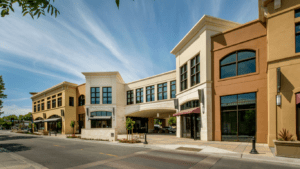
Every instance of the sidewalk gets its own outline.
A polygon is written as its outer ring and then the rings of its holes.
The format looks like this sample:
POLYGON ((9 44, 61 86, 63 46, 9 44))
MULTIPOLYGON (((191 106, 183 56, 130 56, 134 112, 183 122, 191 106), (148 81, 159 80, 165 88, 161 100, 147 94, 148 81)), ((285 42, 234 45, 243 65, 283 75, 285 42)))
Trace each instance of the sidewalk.
POLYGON ((14 153, 10 152, 7 150, 1 147, 0 148, 0 169, 47 169, 47 168, 43 166, 28 159, 14 153))

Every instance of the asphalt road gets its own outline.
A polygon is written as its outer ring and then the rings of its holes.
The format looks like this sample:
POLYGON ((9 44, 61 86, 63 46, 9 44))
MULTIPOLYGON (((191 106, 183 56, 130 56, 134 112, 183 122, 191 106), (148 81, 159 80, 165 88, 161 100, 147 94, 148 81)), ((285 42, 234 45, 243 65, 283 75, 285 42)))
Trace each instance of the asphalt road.
POLYGON ((248 169, 262 169, 266 168, 271 169, 299 169, 299 166, 295 166, 283 164, 275 164, 256 161, 250 161, 241 159, 227 158, 222 158, 213 156, 201 155, 193 153, 178 151, 172 151, 156 150, 144 148, 124 146, 96 143, 88 141, 77 141, 54 138, 45 138, 37 136, 14 134, 8 132, 0 131, 0 146, 10 151, 51 169, 70 168, 103 168, 107 169, 114 168, 118 168, 122 169, 127 168, 147 169, 156 168, 166 169, 170 168, 175 169, 201 168, 222 169, 235 169, 239 168, 248 169))

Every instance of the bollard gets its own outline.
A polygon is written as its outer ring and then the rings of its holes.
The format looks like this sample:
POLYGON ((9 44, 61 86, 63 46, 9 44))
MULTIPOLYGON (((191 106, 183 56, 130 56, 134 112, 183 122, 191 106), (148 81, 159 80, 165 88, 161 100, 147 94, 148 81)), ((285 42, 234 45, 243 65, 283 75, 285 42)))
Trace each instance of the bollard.
POLYGON ((250 154, 259 154, 256 149, 255 147, 255 143, 256 141, 254 136, 252 139, 252 151, 251 149, 250 154))
POLYGON ((145 132, 145 140, 144 144, 148 144, 147 140, 147 136, 145 132))
POLYGON ((55 130, 55 136, 57 136, 57 132, 55 130))

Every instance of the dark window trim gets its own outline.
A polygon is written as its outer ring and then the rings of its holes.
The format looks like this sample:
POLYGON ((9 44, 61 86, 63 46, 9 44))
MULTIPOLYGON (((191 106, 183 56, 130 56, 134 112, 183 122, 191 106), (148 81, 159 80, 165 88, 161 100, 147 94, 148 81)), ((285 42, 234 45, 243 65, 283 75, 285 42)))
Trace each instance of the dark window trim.
POLYGON ((58 107, 61 107, 62 105, 62 97, 59 97, 57 100, 58 107))
POLYGON ((152 89, 154 91, 155 90, 155 86, 153 85, 151 86, 147 86, 146 88, 146 102, 156 101, 155 100, 155 92, 152 93, 152 89), (147 96, 150 95, 150 100, 147 99, 148 97, 147 96), (147 90, 148 91, 149 89, 150 93, 148 94, 147 90), (154 99, 152 99, 152 96, 154 96, 154 99))
POLYGON ((187 63, 184 64, 184 65, 180 67, 180 91, 182 91, 186 89, 187 89, 187 63), (185 84, 185 88, 183 88, 182 84, 184 83, 185 84), (185 79, 182 79, 183 74, 185 77, 185 79), (183 71, 182 73, 182 69, 185 69, 184 73, 183 71))
POLYGON ((192 108, 199 107, 200 105, 200 101, 198 100, 192 100, 188 101, 180 105, 180 110, 184 110, 192 108), (197 101, 197 105, 196 106, 194 105, 197 101))
POLYGON ((80 95, 78 99, 78 106, 84 106, 85 104, 85 95, 80 95))
POLYGON ((192 58, 190 62, 191 67, 190 69, 191 73, 190 77, 191 75, 191 87, 195 85, 200 83, 200 54, 197 55, 193 58, 192 58), (195 65, 192 66, 192 64, 195 59, 195 65), (192 75, 193 71, 191 70, 195 69, 195 73, 193 74, 192 75), (192 77, 196 76, 196 81, 194 81, 194 78, 192 77), (197 67, 199 64, 199 69, 197 72, 197 67), (197 77, 199 77, 199 81, 197 83, 197 77), (198 62, 197 61, 197 57, 199 57, 198 62))
POLYGON ((34 112, 36 112, 36 105, 34 105, 34 112))
POLYGON ((105 104, 112 104, 112 100, 112 96, 108 96, 108 95, 109 93, 112 94, 112 92, 112 87, 106 87, 102 87, 102 103, 105 104), (108 98, 110 98, 111 99, 111 103, 108 103, 108 98), (111 90, 111 92, 109 92, 108 93, 108 88, 110 88, 111 90), (107 95, 106 97, 104 97, 104 93, 108 94, 107 95), (106 103, 104 103, 104 98, 106 98, 106 103), (106 88, 107 92, 104 92, 104 89, 106 88))
POLYGON ((157 100, 164 100, 168 98, 164 98, 164 93, 167 93, 168 88, 165 92, 164 89, 164 87, 167 87, 167 82, 163 83, 157 84, 157 100), (162 99, 159 99, 159 95, 161 92, 162 96, 162 99), (162 90, 160 93, 159 90, 161 88, 162 88, 162 90), (162 87, 158 87, 160 86, 158 85, 162 85, 162 87))
POLYGON ((92 113, 91 111, 91 116, 98 116, 97 113, 99 112, 100 112, 101 115, 100 116, 102 116, 102 113, 105 112, 105 115, 103 116, 112 116, 112 113, 111 111, 93 111, 92 113), (107 115, 107 113, 110 113, 111 115, 107 115), (96 115, 93 114, 95 114, 96 112, 96 115))
POLYGON ((51 101, 47 101, 47 109, 51 109, 51 101))
POLYGON ((56 99, 53 99, 52 102, 52 108, 56 108, 56 99))
POLYGON ((127 101, 127 105, 135 104, 134 103, 134 101, 133 90, 128 90, 127 93, 127 98, 126 96, 127 101), (129 98, 128 96, 129 94, 129 98))
POLYGON ((137 89, 136 90, 136 103, 143 103, 144 99, 143 101, 143 88, 139 88, 137 89), (139 92, 139 96, 138 95, 139 92), (138 100, 139 97, 139 101, 138 100))
POLYGON ((69 106, 75 107, 74 106, 74 97, 69 97, 69 106))
MULTIPOLYGON (((241 76, 242 75, 238 75, 238 64, 243 62, 245 61, 252 60, 254 59, 256 63, 256 57, 257 59, 256 52, 255 50, 250 50, 250 49, 248 50, 240 50, 233 52, 229 54, 228 54, 219 61, 220 63, 219 71, 220 77, 218 78, 223 79, 224 79, 237 76, 241 76), (231 64, 236 64, 236 74, 237 75, 228 77, 222 78, 221 77, 221 68, 229 65, 233 65, 231 64), (255 56, 250 58, 239 60, 238 59, 238 53, 240 52, 244 52, 242 51, 247 51, 255 53, 255 56), (234 62, 232 62, 221 65, 221 62, 232 54, 235 54, 236 56, 236 61, 234 62)), ((255 62, 255 71, 256 69, 255 73, 257 71, 256 67, 257 65, 255 62)), ((250 72, 253 73, 255 72, 250 72)), ((248 72, 247 74, 249 74, 248 72)), ((244 73, 243 75, 245 75, 244 73)))
POLYGON ((40 111, 40 104, 38 104, 38 111, 40 111))
POLYGON ((41 110, 44 110, 44 103, 41 103, 41 110))
POLYGON ((91 104, 100 104, 100 87, 91 87, 90 91, 91 93, 91 101, 90 99, 91 104), (99 88, 99 97, 97 97, 97 93, 98 93, 96 89, 99 88), (92 103, 92 99, 94 98, 95 99, 95 103, 92 103), (92 88, 95 88, 95 92, 92 92, 92 88), (95 97, 92 97, 92 93, 95 93, 95 97), (99 98, 99 103, 97 103, 97 98, 99 98))
POLYGON ((170 98, 176 98, 176 80, 172 81, 170 83, 170 98), (174 90, 175 94, 175 97, 172 97, 172 93, 174 90), (174 84, 175 88, 175 89, 172 90, 172 87, 174 84), (175 82, 173 85, 172 82, 175 82))

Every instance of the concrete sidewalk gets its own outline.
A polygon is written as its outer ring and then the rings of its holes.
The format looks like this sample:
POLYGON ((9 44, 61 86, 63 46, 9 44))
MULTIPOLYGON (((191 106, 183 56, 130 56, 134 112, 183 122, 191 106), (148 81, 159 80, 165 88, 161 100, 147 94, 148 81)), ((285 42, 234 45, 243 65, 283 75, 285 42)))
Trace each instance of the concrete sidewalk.
POLYGON ((47 169, 47 168, 43 166, 28 159, 14 153, 7 150, 2 147, 0 147, 0 169, 47 169))

